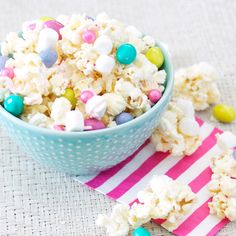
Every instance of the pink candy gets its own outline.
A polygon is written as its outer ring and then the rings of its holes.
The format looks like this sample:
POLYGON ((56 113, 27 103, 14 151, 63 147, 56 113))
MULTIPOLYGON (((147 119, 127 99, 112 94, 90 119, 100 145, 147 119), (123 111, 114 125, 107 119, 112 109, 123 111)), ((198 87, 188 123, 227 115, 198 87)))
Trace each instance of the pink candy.
POLYGON ((54 125, 53 128, 58 131, 65 131, 65 127, 62 125, 54 125))
POLYGON ((90 30, 85 30, 82 35, 82 38, 84 42, 90 44, 94 42, 96 38, 96 33, 94 31, 90 30))
POLYGON ((159 102, 157 101, 161 98, 162 94, 159 90, 155 89, 151 90, 150 89, 148 96, 149 100, 153 103, 159 102))
POLYGON ((89 130, 93 130, 104 129, 106 127, 105 124, 101 121, 94 118, 89 118, 91 119, 85 119, 84 123, 85 125, 85 129, 89 131, 89 130))
POLYGON ((58 33, 59 37, 59 40, 63 39, 62 38, 62 37, 60 33, 60 29, 64 27, 64 25, 59 22, 54 20, 52 20, 44 22, 44 27, 53 29, 54 30, 58 33))
POLYGON ((7 67, 6 67, 2 69, 0 74, 1 76, 5 76, 10 78, 13 79, 14 77, 14 72, 13 68, 7 67))
POLYGON ((80 98, 83 103, 87 103, 88 100, 94 96, 94 94, 92 90, 85 90, 81 92, 80 98))

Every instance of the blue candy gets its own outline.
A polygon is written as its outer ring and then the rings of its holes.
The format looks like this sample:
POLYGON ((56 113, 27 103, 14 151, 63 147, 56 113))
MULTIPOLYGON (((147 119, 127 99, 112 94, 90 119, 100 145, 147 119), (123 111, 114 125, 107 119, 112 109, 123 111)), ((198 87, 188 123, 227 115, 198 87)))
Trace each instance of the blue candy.
POLYGON ((42 61, 47 68, 49 68, 53 66, 57 60, 58 56, 57 52, 54 50, 49 48, 49 49, 44 50, 39 53, 39 55, 42 61))
POLYGON ((120 114, 116 116, 115 120, 117 125, 120 125, 127 122, 132 120, 133 118, 133 117, 130 113, 124 112, 120 113, 120 114))
POLYGON ((127 65, 127 64, 131 64, 135 59, 137 54, 137 52, 135 48, 132 44, 126 43, 121 45, 120 45, 117 50, 116 54, 116 58, 119 63, 127 65))
POLYGON ((236 149, 233 153, 234 160, 236 160, 236 149))
POLYGON ((8 96, 4 101, 4 106, 5 110, 6 110, 10 113, 15 116, 19 116, 23 112, 24 106, 23 100, 21 96, 15 94, 8 96))
POLYGON ((0 56, 0 70, 2 70, 5 66, 6 62, 9 58, 10 57, 4 56, 0 56))
POLYGON ((133 236, 151 236, 150 232, 144 228, 143 227, 139 227, 135 229, 133 233, 133 236))

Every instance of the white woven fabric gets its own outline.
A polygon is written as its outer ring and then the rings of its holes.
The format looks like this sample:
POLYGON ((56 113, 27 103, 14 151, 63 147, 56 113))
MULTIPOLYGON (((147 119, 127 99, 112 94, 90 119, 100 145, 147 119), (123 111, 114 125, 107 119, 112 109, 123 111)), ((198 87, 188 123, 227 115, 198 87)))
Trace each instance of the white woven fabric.
MULTIPOLYGON (((61 13, 71 14, 77 12, 86 12, 91 15, 104 11, 123 21, 136 26, 142 31, 153 36, 158 40, 167 43, 173 56, 175 68, 186 66, 203 61, 211 63, 219 70, 221 77, 219 84, 222 95, 222 102, 233 105, 236 103, 236 46, 235 37, 236 19, 235 15, 236 9, 236 1, 217 0, 213 1, 207 0, 203 1, 195 0, 190 1, 186 0, 137 0, 105 0, 101 1, 91 0, 75 0, 71 1, 53 0, 40 2, 35 0, 22 0, 6 1, 0 0, 0 7, 1 11, 0 18, 0 39, 2 40, 6 33, 10 31, 17 31, 23 21, 36 18, 43 15, 55 16, 61 13)), ((105 232, 95 226, 95 219, 98 213, 110 212, 114 202, 104 196, 81 185, 69 177, 41 166, 19 151, 15 144, 1 130, 0 135, 0 235, 40 235, 47 236, 52 235, 103 236, 105 232)), ((153 235, 171 235, 167 231, 154 224, 147 225, 153 235)), ((236 223, 231 223, 221 231, 218 235, 236 235, 236 223)), ((214 125, 226 130, 236 131, 236 124, 224 125, 214 122, 214 125)), ((205 112, 198 115, 209 122, 209 112, 205 112)))

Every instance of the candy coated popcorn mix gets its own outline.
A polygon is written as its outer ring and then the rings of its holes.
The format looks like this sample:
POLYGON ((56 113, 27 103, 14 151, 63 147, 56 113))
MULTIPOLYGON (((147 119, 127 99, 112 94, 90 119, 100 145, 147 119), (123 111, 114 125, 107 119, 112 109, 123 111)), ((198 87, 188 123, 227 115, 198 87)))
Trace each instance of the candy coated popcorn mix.
MULTIPOLYGON (((110 18, 105 13, 101 13, 94 19, 85 15, 59 16, 55 19, 51 18, 44 18, 24 23, 20 33, 9 33, 1 46, 1 52, 4 58, 0 75, 0 101, 2 102, 11 94, 17 94, 23 98, 25 108, 20 115, 21 119, 37 126, 46 128, 63 127, 62 130, 73 131, 71 127, 66 130, 67 123, 66 114, 75 109, 80 111, 84 120, 96 118, 103 122, 105 127, 113 127, 117 125, 115 117, 124 112, 129 113, 131 117, 136 118, 151 108, 159 99, 164 91, 164 85, 166 78, 165 70, 161 70, 146 57, 146 51, 155 46, 155 40, 149 36, 145 36, 132 26, 126 26, 117 20, 110 18), (80 97, 84 90, 93 91, 94 95, 85 101, 80 97), (155 90, 158 95, 158 99, 148 96, 150 90, 155 90), (68 90, 73 96, 72 107, 68 102, 68 90), (44 105, 48 109, 40 109, 44 105), (38 122, 41 116, 43 122, 38 122), (7 57, 11 54, 12 58, 7 57)), ((159 56, 163 56, 161 50, 159 56)))

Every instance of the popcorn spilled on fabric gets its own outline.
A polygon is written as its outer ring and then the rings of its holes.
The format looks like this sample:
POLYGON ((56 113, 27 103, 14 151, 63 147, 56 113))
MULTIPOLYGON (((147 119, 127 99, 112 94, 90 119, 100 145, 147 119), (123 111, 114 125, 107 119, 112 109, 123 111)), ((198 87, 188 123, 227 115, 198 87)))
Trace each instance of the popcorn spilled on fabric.
POLYGON ((212 201, 208 204, 210 209, 210 213, 215 215, 220 218, 227 218, 231 221, 236 221, 236 163, 235 152, 233 149, 236 145, 236 136, 229 132, 225 132, 217 137, 217 142, 218 146, 222 149, 222 154, 215 156, 212 158, 210 166, 212 170, 213 174, 211 178, 211 182, 208 184, 208 188, 212 196, 212 201))
POLYGON ((199 132, 200 127, 195 119, 194 112, 194 108, 191 101, 186 100, 177 98, 170 102, 166 111, 163 115, 157 128, 153 133, 151 137, 151 140, 155 146, 157 151, 165 152, 169 151, 172 155, 179 156, 190 155, 202 144, 201 138, 199 132))
POLYGON ((180 218, 187 214, 196 200, 196 195, 192 191, 188 185, 185 185, 177 181, 173 180, 164 174, 163 176, 153 176, 150 182, 148 187, 141 191, 137 193, 137 198, 138 202, 133 203, 130 208, 126 206, 120 205, 115 206, 112 212, 111 216, 99 215, 97 221, 96 220, 97 225, 105 228, 108 235, 115 235, 119 236, 128 235, 129 229, 132 228, 136 228, 148 222, 152 219, 164 219, 172 225, 176 224, 180 218))

